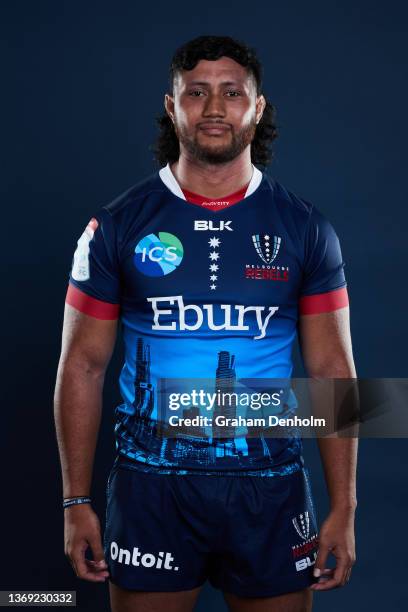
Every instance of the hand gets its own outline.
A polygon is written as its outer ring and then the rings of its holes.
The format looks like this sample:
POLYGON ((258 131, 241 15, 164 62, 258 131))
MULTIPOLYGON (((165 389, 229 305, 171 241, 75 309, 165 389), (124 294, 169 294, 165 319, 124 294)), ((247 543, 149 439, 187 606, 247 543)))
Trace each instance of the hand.
POLYGON ((351 570, 356 560, 355 553, 354 520, 354 510, 333 509, 323 523, 320 530, 318 538, 319 546, 314 568, 314 575, 320 576, 319 581, 310 586, 310 589, 317 591, 329 590, 337 587, 344 586, 349 580, 351 574, 351 570), (336 559, 336 567, 331 569, 325 567, 329 551, 333 554, 336 559), (316 570, 320 572, 316 575, 316 570))
POLYGON ((89 503, 70 506, 64 510, 65 516, 64 536, 65 544, 65 553, 69 560, 78 578, 95 582, 104 582, 109 575, 104 557, 99 519, 91 507, 89 503), (89 560, 85 558, 85 552, 90 545, 94 560, 89 560))

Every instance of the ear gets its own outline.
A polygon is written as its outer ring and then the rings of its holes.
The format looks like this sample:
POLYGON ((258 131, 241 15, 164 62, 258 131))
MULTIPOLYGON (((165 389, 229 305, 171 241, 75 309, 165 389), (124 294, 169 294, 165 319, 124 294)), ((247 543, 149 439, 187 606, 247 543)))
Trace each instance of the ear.
POLYGON ((256 98, 256 124, 258 124, 259 123, 261 119, 266 105, 266 101, 263 95, 262 94, 256 98))
POLYGON ((174 99, 171 95, 166 93, 165 96, 164 101, 164 105, 166 112, 171 119, 174 125, 174 99))

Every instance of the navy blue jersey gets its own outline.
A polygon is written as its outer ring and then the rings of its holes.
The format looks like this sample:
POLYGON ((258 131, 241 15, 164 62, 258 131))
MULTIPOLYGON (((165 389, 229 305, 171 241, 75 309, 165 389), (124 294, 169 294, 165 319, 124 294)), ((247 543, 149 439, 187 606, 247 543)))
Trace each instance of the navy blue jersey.
MULTIPOLYGON (((181 190, 164 179, 163 170, 154 174, 96 212, 78 242, 69 279, 66 302, 88 315, 103 319, 120 318, 125 347, 125 360, 119 380, 123 401, 115 410, 115 431, 117 452, 145 470, 215 473, 220 471, 243 474, 260 470, 284 471, 301 458, 301 442, 298 436, 279 438, 249 435, 245 427, 236 427, 221 436, 212 423, 198 427, 192 436, 187 431, 169 438, 159 426, 162 420, 161 391, 175 379, 203 379, 232 392, 237 385, 264 379, 290 379, 292 372, 291 354, 299 315, 332 311, 348 304, 343 262, 338 239, 330 223, 313 205, 291 193, 275 180, 257 171, 259 179, 242 200, 226 208, 203 208, 184 199, 181 190)), ((177 412, 192 416, 208 415, 208 408, 194 404, 182 406, 177 412)), ((236 404, 227 414, 238 416, 236 404)), ((289 394, 285 406, 287 410, 293 400, 289 394)))

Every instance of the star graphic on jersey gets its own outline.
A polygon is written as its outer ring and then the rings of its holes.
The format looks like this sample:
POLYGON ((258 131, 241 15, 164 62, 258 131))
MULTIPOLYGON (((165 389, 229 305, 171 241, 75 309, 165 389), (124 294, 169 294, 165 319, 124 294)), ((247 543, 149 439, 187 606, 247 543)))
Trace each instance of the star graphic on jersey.
POLYGON ((267 240, 269 240, 270 236, 268 235, 264 235, 264 239, 267 240))
POLYGON ((215 252, 211 252, 209 255, 210 259, 213 260, 218 260, 219 256, 219 253, 215 252))
POLYGON ((210 289, 215 290, 216 289, 216 285, 215 284, 211 284, 213 285, 210 285, 210 289))
POLYGON ((209 241, 209 245, 212 247, 218 247, 220 244, 220 239, 216 237, 211 237, 209 241))
POLYGON ((217 271, 219 267, 217 264, 211 264, 209 267, 211 271, 217 271))
POLYGON ((210 276, 210 280, 213 281, 217 280, 218 276, 217 278, 217 275, 214 275, 214 274, 210 276))

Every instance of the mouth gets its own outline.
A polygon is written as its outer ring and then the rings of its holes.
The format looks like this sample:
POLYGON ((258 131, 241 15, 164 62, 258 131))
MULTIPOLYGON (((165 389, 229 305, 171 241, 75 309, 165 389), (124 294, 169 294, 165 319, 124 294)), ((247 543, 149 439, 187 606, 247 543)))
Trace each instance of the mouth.
POLYGON ((212 135, 216 136, 221 135, 230 130, 230 126, 228 124, 218 123, 213 123, 207 122, 209 123, 202 123, 198 125, 198 129, 208 135, 212 135))

